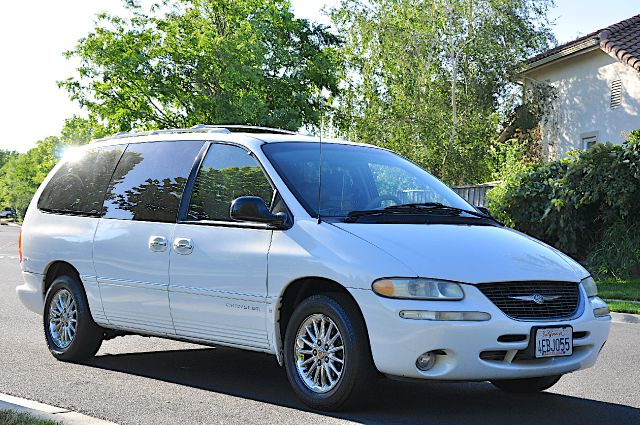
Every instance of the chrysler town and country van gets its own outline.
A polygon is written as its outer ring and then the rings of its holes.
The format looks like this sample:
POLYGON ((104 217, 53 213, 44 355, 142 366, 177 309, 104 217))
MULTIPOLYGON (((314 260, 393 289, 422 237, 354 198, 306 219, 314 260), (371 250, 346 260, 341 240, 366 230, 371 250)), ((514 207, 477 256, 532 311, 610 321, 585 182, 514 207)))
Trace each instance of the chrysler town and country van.
POLYGON ((588 272, 565 254, 507 227, 468 203, 428 172, 393 152, 373 146, 310 137, 278 130, 235 126, 200 126, 190 129, 119 135, 70 150, 44 181, 32 201, 22 226, 20 258, 24 281, 16 290, 22 303, 42 316, 48 350, 59 360, 78 362, 95 355, 103 340, 131 333, 271 353, 283 367, 295 392, 309 407, 335 410, 366 390, 370 377, 383 376, 428 380, 489 381, 504 391, 538 392, 553 386, 563 374, 593 366, 609 334, 610 314, 588 272))

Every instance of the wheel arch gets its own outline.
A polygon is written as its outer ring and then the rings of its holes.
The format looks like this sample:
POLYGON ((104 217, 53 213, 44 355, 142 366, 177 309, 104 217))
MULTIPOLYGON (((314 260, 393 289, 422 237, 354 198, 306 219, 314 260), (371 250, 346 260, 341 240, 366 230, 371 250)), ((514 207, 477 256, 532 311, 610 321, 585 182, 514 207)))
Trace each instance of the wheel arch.
POLYGON ((338 293, 345 295, 352 303, 356 313, 364 328, 369 352, 371 353, 371 347, 367 325, 363 314, 359 305, 351 293, 342 285, 334 280, 322 277, 314 276, 297 278, 284 287, 278 299, 276 309, 275 322, 276 354, 279 364, 283 365, 283 343, 286 330, 288 324, 295 307, 303 300, 310 296, 315 295, 338 293))
POLYGON ((70 275, 78 279, 81 284, 82 290, 86 292, 82 283, 80 276, 80 274, 74 266, 67 262, 62 260, 57 260, 48 264, 45 270, 44 277, 42 298, 46 297, 47 292, 55 279, 59 276, 64 275, 70 275))

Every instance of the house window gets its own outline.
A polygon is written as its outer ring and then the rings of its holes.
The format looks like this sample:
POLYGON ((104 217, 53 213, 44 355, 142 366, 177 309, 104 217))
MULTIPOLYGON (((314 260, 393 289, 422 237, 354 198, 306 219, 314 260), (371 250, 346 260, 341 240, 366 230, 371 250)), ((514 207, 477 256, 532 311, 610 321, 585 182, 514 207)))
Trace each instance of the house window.
POLYGON ((611 91, 610 108, 613 109, 619 108, 621 106, 622 96, 622 83, 620 79, 616 79, 611 84, 611 91))
POLYGON ((592 147, 597 144, 597 135, 590 134, 592 135, 583 135, 581 139, 582 139, 582 145, 584 150, 586 150, 592 147))

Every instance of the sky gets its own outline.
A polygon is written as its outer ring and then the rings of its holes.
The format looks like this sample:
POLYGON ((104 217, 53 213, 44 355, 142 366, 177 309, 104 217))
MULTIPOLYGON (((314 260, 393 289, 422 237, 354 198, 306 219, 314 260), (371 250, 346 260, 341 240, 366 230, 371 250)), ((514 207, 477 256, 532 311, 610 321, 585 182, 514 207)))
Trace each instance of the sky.
MULTIPOLYGON (((5 2, 0 18, 0 149, 9 149, 23 152, 34 146, 36 141, 50 135, 58 134, 66 117, 84 114, 76 104, 70 101, 65 91, 58 88, 56 82, 72 76, 78 63, 64 58, 62 53, 74 47, 76 41, 92 30, 95 14, 104 11, 120 14, 123 10, 121 0, 22 0, 5 2)), ((555 34, 559 42, 565 42, 640 13, 640 5, 637 0, 611 0, 605 4, 600 0, 556 0, 556 6, 549 15, 555 22, 555 34)), ((322 12, 323 8, 336 6, 340 0, 292 0, 294 12, 298 17, 310 19, 328 24, 330 20, 322 12)))

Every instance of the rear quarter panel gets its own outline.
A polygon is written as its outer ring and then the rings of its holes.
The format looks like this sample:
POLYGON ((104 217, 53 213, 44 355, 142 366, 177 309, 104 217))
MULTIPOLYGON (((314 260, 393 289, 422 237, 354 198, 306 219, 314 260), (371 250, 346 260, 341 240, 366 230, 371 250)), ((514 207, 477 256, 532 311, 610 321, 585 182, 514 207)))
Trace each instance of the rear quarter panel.
POLYGON ((93 239, 99 219, 92 217, 73 216, 45 213, 37 209, 37 202, 43 189, 60 166, 62 162, 51 171, 34 196, 26 213, 22 228, 22 244, 23 260, 21 264, 22 271, 32 275, 31 282, 40 282, 39 292, 40 302, 31 303, 30 308, 41 314, 45 296, 44 289, 44 280, 49 267, 57 261, 67 262, 77 270, 84 285, 92 315, 98 323, 104 323, 104 316, 92 258, 93 248, 93 239))

